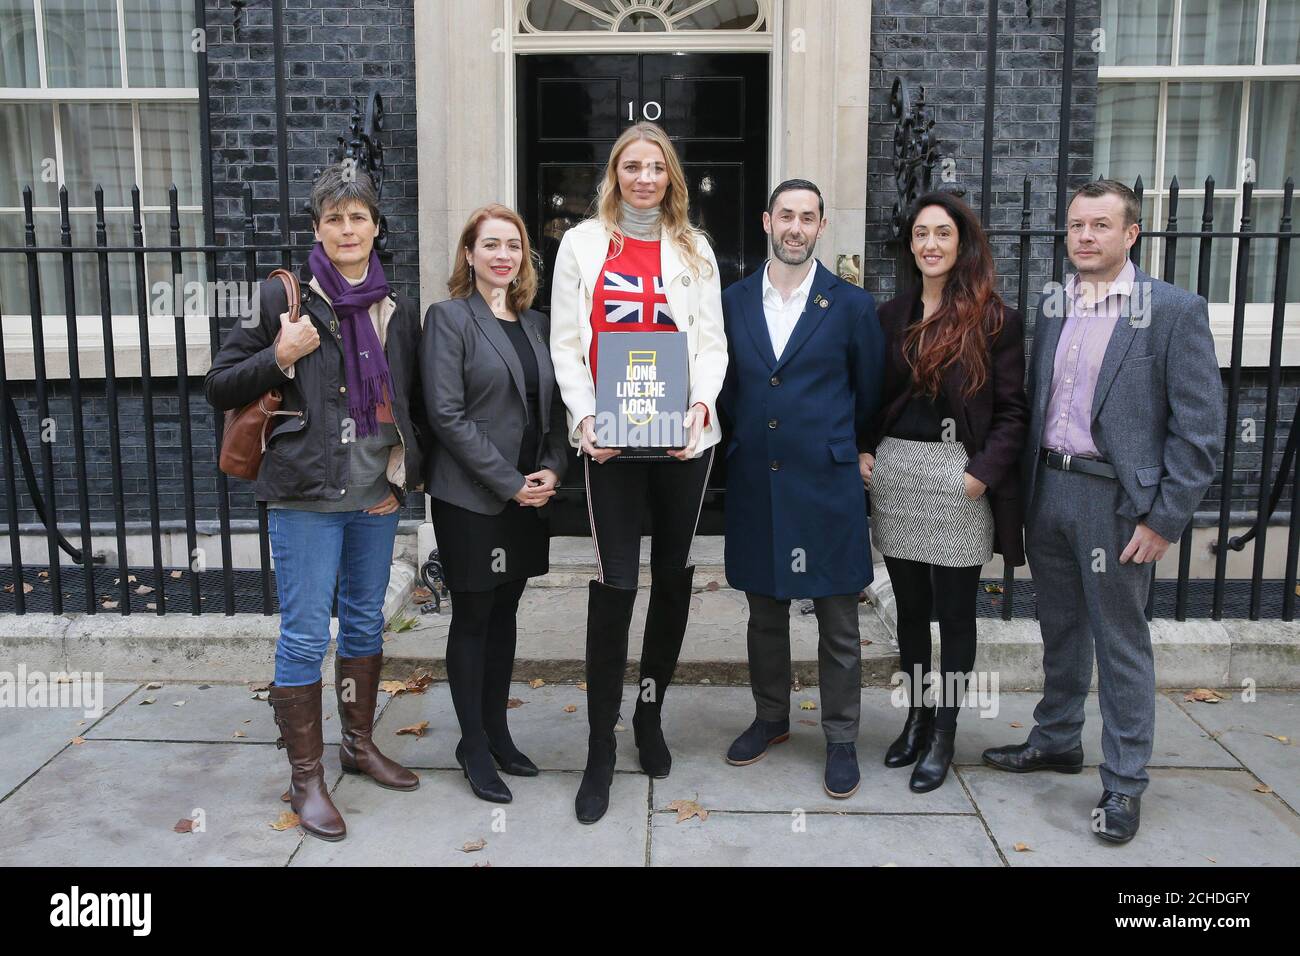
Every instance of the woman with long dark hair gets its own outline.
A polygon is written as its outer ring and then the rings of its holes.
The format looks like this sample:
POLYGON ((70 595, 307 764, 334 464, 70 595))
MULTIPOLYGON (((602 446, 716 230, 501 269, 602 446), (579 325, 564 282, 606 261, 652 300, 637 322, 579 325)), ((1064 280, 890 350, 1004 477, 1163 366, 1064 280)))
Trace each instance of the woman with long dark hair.
POLYGON ((996 550, 1010 566, 1024 564, 1022 513, 1019 500, 1018 462, 1025 440, 1029 411, 1024 391, 1023 323, 1019 313, 1005 305, 998 293, 991 249, 979 221, 965 203, 951 194, 936 192, 918 198, 907 217, 905 234, 912 252, 904 267, 907 290, 879 309, 888 345, 882 404, 868 470, 874 543, 884 556, 896 602, 901 667, 910 705, 902 733, 887 750, 884 763, 892 768, 916 764, 909 781, 912 791, 927 792, 942 785, 952 760, 958 711, 976 655, 976 595, 981 568, 996 550), (931 661, 930 621, 933 613, 939 621, 941 641, 939 687, 933 689, 935 706, 925 703, 922 683, 931 661))
POLYGON ((614 143, 598 190, 596 215, 566 232, 557 254, 552 291, 552 358, 568 415, 569 440, 582 457, 599 578, 590 582, 586 644, 589 732, 588 759, 574 807, 579 821, 592 824, 606 813, 615 763, 615 730, 622 698, 629 629, 638 583, 642 523, 648 513, 652 524, 651 589, 632 727, 642 769, 653 778, 667 777, 672 763, 659 720, 664 694, 674 674, 689 615, 693 570, 688 561, 719 430, 715 405, 728 365, 717 261, 705 235, 689 222, 686 180, 678 156, 665 131, 653 123, 638 123, 625 130, 614 143), (620 460, 618 449, 599 447, 595 423, 595 376, 599 337, 612 331, 683 332, 687 338, 689 411, 685 417, 686 445, 657 460, 620 460))

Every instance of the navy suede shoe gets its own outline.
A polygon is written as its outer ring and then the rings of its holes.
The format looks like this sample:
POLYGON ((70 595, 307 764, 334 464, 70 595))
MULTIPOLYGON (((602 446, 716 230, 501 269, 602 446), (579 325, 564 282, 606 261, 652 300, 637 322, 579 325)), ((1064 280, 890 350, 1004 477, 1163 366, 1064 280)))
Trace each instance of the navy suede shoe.
POLYGON ((733 765, 740 766, 751 764, 761 759, 766 754, 768 746, 789 740, 789 720, 771 721, 755 719, 747 729, 734 741, 726 755, 727 762, 733 765))
POLYGON ((844 799, 853 796, 860 784, 860 774, 855 743, 829 743, 827 747, 827 758, 824 782, 824 788, 831 797, 844 799))

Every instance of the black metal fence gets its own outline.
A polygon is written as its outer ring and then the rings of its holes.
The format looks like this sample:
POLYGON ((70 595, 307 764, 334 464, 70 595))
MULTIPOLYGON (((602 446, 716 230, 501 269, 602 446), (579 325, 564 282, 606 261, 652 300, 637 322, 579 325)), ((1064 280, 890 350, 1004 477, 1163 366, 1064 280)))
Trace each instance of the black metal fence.
MULTIPOLYGON (((175 188, 170 191, 168 243, 145 246, 138 188, 132 192, 131 245, 109 245, 101 190, 96 190, 95 241, 92 246, 74 246, 65 190, 60 192, 60 244, 38 245, 31 190, 24 190, 24 246, 0 247, 0 257, 21 257, 32 324, 34 404, 39 423, 52 422, 44 335, 51 324, 67 326, 68 388, 75 495, 57 494, 53 442, 39 441, 39 469, 33 461, 14 401, 5 356, 0 356, 0 438, 10 556, 0 608, 21 614, 38 607, 56 614, 68 611, 165 614, 169 607, 198 615, 209 595, 226 615, 245 609, 274 614, 275 600, 264 505, 258 505, 259 568, 254 572, 232 568, 231 486, 226 476, 216 472, 216 516, 222 567, 207 570, 198 544, 199 524, 213 521, 196 506, 194 432, 209 427, 219 449, 223 417, 208 409, 206 422, 194 418, 189 397, 195 386, 188 369, 185 314, 175 315, 175 387, 180 416, 177 460, 165 462, 156 439, 155 391, 164 380, 152 372, 146 256, 169 256, 173 276, 184 274, 184 257, 201 257, 210 283, 220 274, 251 279, 266 272, 270 260, 289 268, 308 250, 257 231, 251 187, 244 188, 244 239, 239 245, 183 245, 175 188), (140 378, 152 564, 146 568, 129 568, 118 392, 125 382, 116 372, 110 266, 130 260, 132 296, 139 324, 140 378), (76 316, 77 265, 87 257, 94 263, 98 280, 98 313, 102 322, 106 435, 94 438, 108 445, 117 569, 95 568, 86 450, 93 445, 82 414, 84 380, 79 363, 76 316), (160 512, 160 474, 179 471, 182 520, 190 563, 181 567, 165 566, 161 527, 176 516, 160 512), (21 548, 19 472, 44 530, 46 563, 25 568, 21 548), (65 317, 46 316, 40 267, 51 260, 58 263, 65 317), (60 526, 79 539, 79 545, 65 539, 60 526), (60 564, 60 549, 71 557, 73 564, 60 564)), ((1198 228, 1181 228, 1177 180, 1171 183, 1165 229, 1144 232, 1131 253, 1136 262, 1144 242, 1157 237, 1165 243, 1160 277, 1172 278, 1179 243, 1197 243, 1197 291, 1208 298, 1213 257, 1237 250, 1231 366, 1227 371, 1227 418, 1212 600, 1189 602, 1190 589, 1204 585, 1190 579, 1191 527, 1182 538, 1178 577, 1172 584, 1154 580, 1147 613, 1183 619, 1190 613, 1222 618, 1229 597, 1248 601, 1248 617, 1273 616, 1293 620, 1300 532, 1300 464, 1294 423, 1279 422, 1278 403, 1292 227, 1293 181, 1288 178, 1278 230, 1254 229, 1251 183, 1243 188, 1243 216, 1236 228, 1220 228, 1214 221, 1214 182, 1207 179, 1198 228), (1252 248, 1261 240, 1275 240, 1271 343, 1262 465, 1249 532, 1237 539, 1229 536, 1247 288, 1257 261, 1252 248), (1270 517, 1289 478, 1292 490, 1284 579, 1265 581, 1264 567, 1270 517), (1226 578, 1228 551, 1253 545, 1253 572, 1248 582, 1226 578), (1273 447, 1284 423, 1290 432, 1280 462, 1273 447)), ((1029 274, 1033 244, 1051 239, 1053 280, 1064 277, 1064 229, 1031 229, 1030 180, 1025 179, 1019 229, 989 229, 993 243, 1015 247, 1020 265, 1013 300, 1029 321, 1038 307, 1029 274)), ((1008 568, 997 610, 1004 618, 1033 613, 1008 568)), ((209 352, 215 356, 223 333, 221 316, 208 309, 209 352)))

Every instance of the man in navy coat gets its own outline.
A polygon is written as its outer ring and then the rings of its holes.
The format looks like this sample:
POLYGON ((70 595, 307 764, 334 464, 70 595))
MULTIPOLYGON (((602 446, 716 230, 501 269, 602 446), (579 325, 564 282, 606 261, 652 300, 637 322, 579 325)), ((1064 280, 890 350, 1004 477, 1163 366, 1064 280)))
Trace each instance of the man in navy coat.
POLYGON ((718 406, 732 436, 726 448, 725 559, 728 583, 745 592, 749 603, 748 654, 757 718, 731 746, 726 759, 735 766, 753 763, 789 735, 790 680, 789 607, 792 598, 813 598, 819 627, 819 672, 823 727, 828 742, 824 789, 833 797, 851 797, 860 781, 856 750, 860 705, 859 593, 872 578, 862 454, 878 406, 884 356, 883 336, 871 294, 838 278, 812 256, 826 223, 822 195, 812 182, 791 179, 775 188, 762 221, 774 254, 760 270, 727 288, 722 297, 730 364, 718 406))

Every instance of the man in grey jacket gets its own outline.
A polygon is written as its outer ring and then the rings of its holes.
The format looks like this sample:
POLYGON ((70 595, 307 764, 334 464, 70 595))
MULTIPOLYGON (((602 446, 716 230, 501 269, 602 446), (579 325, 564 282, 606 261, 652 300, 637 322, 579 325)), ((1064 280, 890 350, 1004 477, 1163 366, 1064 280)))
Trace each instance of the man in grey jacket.
POLYGON ((1102 798, 1091 816, 1091 829, 1104 841, 1124 844, 1136 834, 1153 738, 1155 683, 1152 647, 1144 610, 1154 565, 1182 534, 1213 477, 1225 427, 1221 384, 1205 299, 1136 270, 1127 256, 1139 233, 1140 202, 1130 188, 1116 181, 1100 179, 1075 192, 1067 217, 1067 251, 1078 273, 1062 286, 1046 290, 1034 339, 1027 384, 1032 416, 1023 462, 1027 555, 1036 591, 1043 644, 1044 690, 1027 743, 985 750, 984 763, 1016 773, 1042 769, 1078 774, 1084 762, 1080 740, 1095 648, 1103 729, 1102 798))

